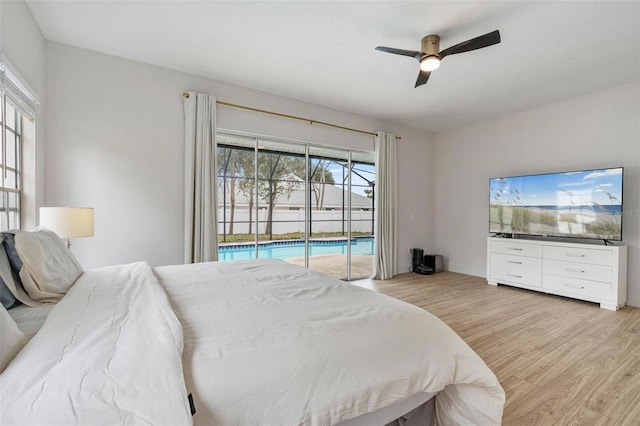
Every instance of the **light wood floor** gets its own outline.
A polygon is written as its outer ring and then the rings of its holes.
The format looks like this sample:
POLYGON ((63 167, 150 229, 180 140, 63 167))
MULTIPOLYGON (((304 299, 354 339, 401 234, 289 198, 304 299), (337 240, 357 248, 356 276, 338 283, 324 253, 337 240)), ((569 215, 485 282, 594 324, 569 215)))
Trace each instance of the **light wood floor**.
POLYGON ((483 278, 448 272, 427 276, 407 273, 386 281, 370 280, 353 281, 358 285, 370 288, 421 307, 438 316, 454 330, 482 357, 498 378, 506 393, 506 404, 503 419, 503 425, 640 425, 640 309, 630 307, 614 312, 601 309, 595 304, 503 286, 489 286, 483 278))

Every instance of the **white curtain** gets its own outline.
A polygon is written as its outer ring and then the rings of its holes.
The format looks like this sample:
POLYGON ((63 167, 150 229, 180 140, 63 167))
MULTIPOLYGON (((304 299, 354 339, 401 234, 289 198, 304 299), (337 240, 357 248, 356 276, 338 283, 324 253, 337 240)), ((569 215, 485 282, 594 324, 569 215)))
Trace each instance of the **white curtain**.
POLYGON ((376 168, 375 205, 375 232, 374 259, 374 278, 383 279, 391 278, 397 274, 398 269, 397 218, 397 178, 396 155, 396 137, 392 133, 378 132, 375 138, 376 168))
POLYGON ((217 199, 215 165, 216 161, 215 131, 216 125, 216 98, 211 95, 192 92, 188 92, 188 96, 184 95, 185 130, 185 236, 184 263, 203 262, 217 260, 218 256, 217 245, 217 199))

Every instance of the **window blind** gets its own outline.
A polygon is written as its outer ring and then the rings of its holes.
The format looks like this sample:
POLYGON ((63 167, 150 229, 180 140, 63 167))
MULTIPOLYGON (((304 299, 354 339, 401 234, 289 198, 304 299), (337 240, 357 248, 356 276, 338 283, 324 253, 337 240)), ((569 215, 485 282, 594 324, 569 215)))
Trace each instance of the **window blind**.
POLYGON ((5 56, 2 56, 0 64, 0 94, 4 94, 9 101, 18 109, 23 116, 33 120, 35 117, 36 110, 39 103, 38 97, 28 84, 12 66, 5 56))

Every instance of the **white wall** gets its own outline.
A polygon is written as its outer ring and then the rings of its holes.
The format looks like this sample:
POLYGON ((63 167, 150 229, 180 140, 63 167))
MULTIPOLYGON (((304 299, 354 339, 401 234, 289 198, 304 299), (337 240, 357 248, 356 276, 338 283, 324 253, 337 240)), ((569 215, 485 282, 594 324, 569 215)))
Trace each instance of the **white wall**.
POLYGON ((11 64, 38 95, 41 103, 37 111, 35 119, 35 134, 31 140, 23 140, 23 155, 22 162, 23 170, 22 227, 26 229, 33 228, 37 223, 37 210, 42 204, 44 200, 45 116, 46 105, 45 87, 46 81, 45 54, 46 46, 45 41, 29 9, 24 1, 0 1, 0 53, 7 57, 11 64))
MULTIPOLYGON (((49 112, 47 118, 46 205, 90 206, 95 208, 95 237, 74 240, 73 250, 83 265, 88 268, 145 259, 154 265, 182 263, 183 231, 183 115, 182 91, 193 90, 215 94, 219 100, 305 117, 370 131, 388 130, 402 137, 399 147, 400 175, 400 234, 401 272, 408 271, 410 260, 408 249, 415 246, 431 249, 433 238, 433 195, 434 137, 431 133, 395 126, 372 119, 222 83, 187 74, 55 43, 47 42, 47 95, 49 112)), ((364 150, 373 150, 373 137, 258 113, 220 106, 217 110, 218 127, 364 150)))
POLYGON ((492 121, 441 133, 436 136, 435 245, 438 252, 444 255, 449 270, 486 277, 486 239, 488 235, 488 179, 493 177, 619 166, 625 167, 623 202, 626 213, 623 219, 623 243, 629 246, 628 285, 628 304, 640 307, 640 82, 599 92, 500 118, 492 121))

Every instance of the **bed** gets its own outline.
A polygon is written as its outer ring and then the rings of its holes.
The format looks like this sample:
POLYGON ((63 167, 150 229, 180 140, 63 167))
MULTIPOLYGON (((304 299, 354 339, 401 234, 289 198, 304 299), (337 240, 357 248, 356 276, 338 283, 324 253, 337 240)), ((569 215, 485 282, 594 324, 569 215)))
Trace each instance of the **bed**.
MULTIPOLYGON (((44 317, 41 327, 8 364, 0 376, 0 424, 303 425, 384 425, 404 416, 401 424, 457 424, 500 425, 505 395, 494 374, 471 348, 438 318, 413 305, 277 260, 260 260, 154 267, 142 262, 83 271, 44 317)), ((32 333, 36 319, 12 308, 19 327, 26 316, 32 333)))

